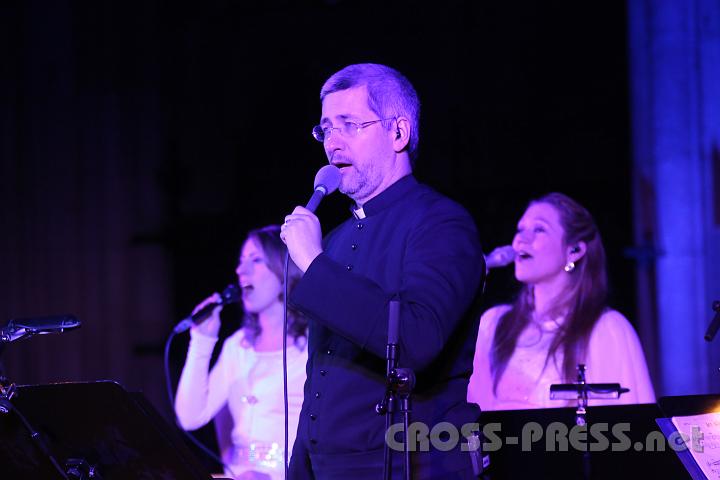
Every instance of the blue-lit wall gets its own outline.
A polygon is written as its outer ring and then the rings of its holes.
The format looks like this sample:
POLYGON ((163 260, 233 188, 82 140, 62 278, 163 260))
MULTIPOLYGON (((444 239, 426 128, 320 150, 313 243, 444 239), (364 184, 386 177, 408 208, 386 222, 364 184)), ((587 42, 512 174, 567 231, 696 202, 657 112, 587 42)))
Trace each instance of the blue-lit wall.
POLYGON ((720 145, 720 2, 711 0, 630 1, 628 9, 630 81, 634 173, 635 243, 645 248, 645 260, 638 263, 638 300, 641 334, 645 343, 657 347, 650 355, 656 360, 655 371, 659 394, 677 395, 720 391, 720 338, 710 345, 702 338, 712 315, 710 304, 720 296, 720 207, 718 200, 718 149, 720 145))

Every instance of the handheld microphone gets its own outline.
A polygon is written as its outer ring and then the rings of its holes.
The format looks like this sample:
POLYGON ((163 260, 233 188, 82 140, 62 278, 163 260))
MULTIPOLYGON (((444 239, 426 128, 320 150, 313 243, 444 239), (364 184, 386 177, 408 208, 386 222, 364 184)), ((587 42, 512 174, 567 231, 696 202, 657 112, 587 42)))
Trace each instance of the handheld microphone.
POLYGON ((198 325, 207 319, 216 307, 238 302, 241 298, 240 289, 237 284, 229 284, 220 295, 221 299, 220 302, 213 302, 206 305, 201 309, 193 314, 185 318, 174 327, 173 332, 176 334, 184 332, 194 325, 198 325))
POLYGON ((305 208, 314 213, 322 199, 327 195, 334 192, 339 186, 341 179, 341 174, 339 169, 333 165, 326 165, 317 172, 314 182, 314 191, 305 208))
POLYGON ((512 246, 508 245, 504 246, 498 247, 485 257, 486 267, 488 269, 505 267, 514 261, 516 255, 512 246))
POLYGON ((61 315, 20 319, 11 319, 6 326, 0 329, 0 342, 7 343, 33 335, 57 333, 61 333, 68 330, 80 327, 81 323, 74 315, 61 315))

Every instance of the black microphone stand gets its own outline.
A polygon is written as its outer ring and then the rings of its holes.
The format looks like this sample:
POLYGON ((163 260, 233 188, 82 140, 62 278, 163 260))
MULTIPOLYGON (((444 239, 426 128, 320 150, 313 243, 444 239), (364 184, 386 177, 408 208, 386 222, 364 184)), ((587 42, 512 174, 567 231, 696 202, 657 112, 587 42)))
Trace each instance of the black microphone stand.
MULTIPOLYGON (((618 383, 588 384, 586 380, 586 364, 577 364, 577 370, 578 374, 576 383, 562 384, 552 384, 550 387, 550 400, 568 400, 577 399, 577 405, 575 415, 575 424, 579 427, 584 427, 586 432, 589 432, 590 428, 588 424, 587 413, 588 399, 618 399, 622 394, 631 391, 627 388, 624 388, 618 383)), ((583 479, 587 480, 591 478, 591 462, 590 451, 587 447, 583 453, 582 459, 583 479)))
MULTIPOLYGON (((6 377, 0 372, 0 415, 7 414, 14 412, 30 435, 30 437, 44 456, 45 455, 62 479, 69 479, 67 472, 60 465, 50 450, 43 437, 29 422, 25 416, 19 411, 11 401, 16 392, 16 386, 6 377)), ((13 336, 16 332, 12 319, 6 326, 0 329, 0 352, 1 354, 5 344, 17 339, 27 337, 36 334, 37 332, 26 332, 20 336, 13 336)))
POLYGON ((390 380, 397 396, 400 400, 400 408, 399 410, 403 417, 404 457, 404 476, 405 480, 411 480, 411 472, 410 455, 408 441, 408 436, 410 420, 411 404, 411 395, 415 382, 415 376, 413 371, 408 368, 397 368, 390 374, 390 380))
POLYGON ((410 420, 411 404, 410 396, 415 383, 414 372, 408 368, 398 368, 397 349, 399 334, 399 311, 400 303, 396 300, 392 300, 389 305, 388 340, 386 351, 386 389, 384 399, 376 405, 375 409, 377 413, 386 417, 385 428, 384 459, 383 480, 390 480, 392 476, 392 457, 387 436, 390 430, 397 404, 399 403, 399 410, 403 415, 404 475, 405 480, 410 480, 411 474, 410 454, 408 443, 408 433, 410 420))
POLYGON ((2 377, 0 387, 0 414, 7 414, 14 412, 30 435, 30 437, 42 453, 50 462, 61 477, 67 480, 69 478, 66 472, 60 465, 45 442, 41 434, 32 426, 24 415, 15 407, 11 401, 12 396, 15 394, 15 385, 11 383, 4 377, 2 377))

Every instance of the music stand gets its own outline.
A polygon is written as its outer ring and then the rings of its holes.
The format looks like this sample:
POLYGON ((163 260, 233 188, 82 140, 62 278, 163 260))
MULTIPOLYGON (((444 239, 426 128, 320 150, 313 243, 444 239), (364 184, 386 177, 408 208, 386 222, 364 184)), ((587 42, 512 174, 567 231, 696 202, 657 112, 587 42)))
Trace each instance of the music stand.
MULTIPOLYGON (((41 436, 52 454, 61 466, 84 463, 93 467, 102 480, 170 478, 180 480, 209 480, 211 476, 183 442, 177 431, 167 423, 141 393, 129 393, 120 384, 110 381, 18 386, 11 402, 41 436)), ((0 416, 0 462, 3 480, 35 478, 63 478, 31 438, 26 427, 14 411, 0 416)), ((84 477, 72 476, 68 478, 93 478, 88 476, 84 477)))
MULTIPOLYGON (((720 395, 714 394, 706 394, 702 395, 670 396, 662 397, 658 400, 658 404, 665 417, 656 418, 656 422, 667 439, 669 444, 674 437, 680 437, 680 433, 673 422, 673 417, 695 416, 720 411, 720 395)), ((703 480, 707 478, 690 451, 703 443, 702 438, 691 438, 682 439, 686 448, 672 448, 693 480, 703 480)), ((708 432, 709 445, 715 443, 708 432)))

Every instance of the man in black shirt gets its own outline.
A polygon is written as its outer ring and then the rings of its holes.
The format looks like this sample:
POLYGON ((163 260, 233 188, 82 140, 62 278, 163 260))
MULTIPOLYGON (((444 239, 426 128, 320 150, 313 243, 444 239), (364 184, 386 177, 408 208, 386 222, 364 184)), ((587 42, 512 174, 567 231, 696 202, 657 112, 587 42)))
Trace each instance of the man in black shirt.
MULTIPOLYGON (((418 143, 419 100, 410 82, 397 71, 383 65, 363 64, 349 66, 330 77, 321 90, 322 118, 312 135, 322 142, 329 162, 341 169, 340 191, 353 200, 353 216, 323 239, 317 216, 300 206, 287 216, 281 234, 296 265, 304 274, 288 301, 310 318, 308 374, 298 432, 291 462, 291 478, 381 478, 386 421, 373 408, 384 396, 389 301, 400 300, 398 364, 414 369, 417 379, 412 398, 411 422, 422 422, 429 432, 439 426, 446 434, 429 442, 429 451, 412 453, 413 478, 473 478, 469 454, 462 450, 459 435, 464 425, 475 422, 480 414, 477 406, 466 402, 468 379, 471 374, 478 320, 466 315, 486 271, 473 220, 460 205, 416 181, 411 172, 418 143)), ((394 457, 395 472, 402 463, 399 454, 394 457)), ((423 450, 422 441, 414 445, 412 436, 410 446, 423 450)))

